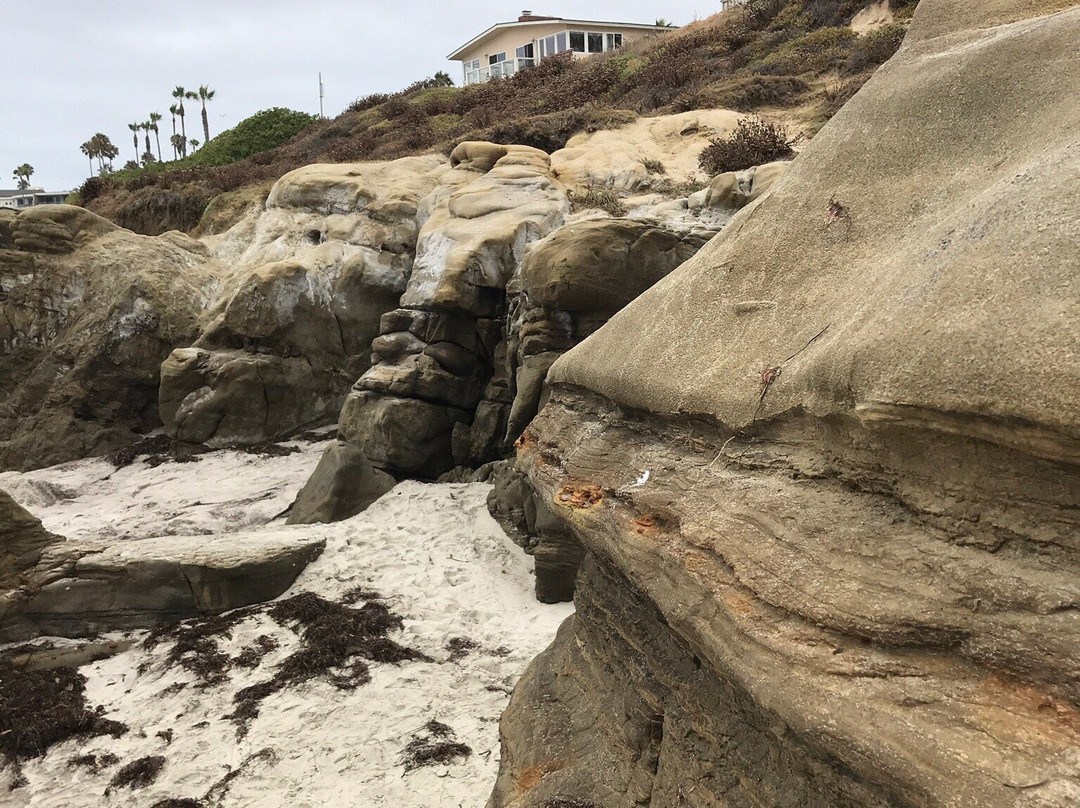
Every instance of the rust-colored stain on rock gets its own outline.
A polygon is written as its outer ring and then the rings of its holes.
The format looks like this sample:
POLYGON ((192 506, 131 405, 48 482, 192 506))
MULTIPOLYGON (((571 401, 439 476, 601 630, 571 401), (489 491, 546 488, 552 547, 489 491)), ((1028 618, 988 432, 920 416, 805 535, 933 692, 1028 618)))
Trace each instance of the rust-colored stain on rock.
POLYGON ((598 485, 566 483, 556 496, 555 500, 558 504, 577 509, 586 509, 601 502, 603 498, 602 489, 598 485))
POLYGON ((523 792, 532 790, 539 784, 545 775, 559 770, 563 768, 563 764, 559 761, 555 760, 550 760, 525 769, 518 774, 515 779, 517 787, 523 792))

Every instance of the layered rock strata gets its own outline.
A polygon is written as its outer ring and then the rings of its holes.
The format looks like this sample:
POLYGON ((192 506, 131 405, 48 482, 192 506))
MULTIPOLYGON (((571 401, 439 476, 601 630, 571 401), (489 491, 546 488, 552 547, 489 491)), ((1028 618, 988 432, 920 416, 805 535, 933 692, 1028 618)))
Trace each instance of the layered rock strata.
POLYGON ((289 531, 236 533, 217 537, 197 536, 173 536, 121 541, 109 545, 87 541, 68 541, 45 530, 39 520, 0 490, 0 642, 22 640, 43 634, 68 637, 92 636, 104 631, 151 627, 157 623, 226 610, 272 599, 286 590, 305 566, 322 552, 324 540, 289 531))
POLYGON ((504 361, 505 288, 520 262, 526 245, 547 235, 564 221, 570 209, 564 189, 552 177, 547 153, 527 147, 468 142, 459 145, 451 155, 451 169, 440 178, 438 187, 424 202, 413 271, 398 307, 382 318, 379 336, 372 342, 374 365, 360 377, 342 410, 338 428, 344 438, 359 445, 375 465, 397 475, 435 477, 456 465, 470 465, 502 442, 512 394, 505 379, 493 378, 496 364, 504 361))
POLYGON ((199 316, 221 288, 226 270, 201 243, 175 232, 152 238, 133 234, 79 207, 49 204, 4 217, 0 227, 0 468, 27 470, 111 450, 158 426, 157 399, 160 363, 175 345, 191 341, 197 333, 199 316))
POLYGON ((1079 71, 1080 7, 1031 19, 1033 4, 1004 0, 979 6, 922 0, 903 48, 804 150, 772 192, 742 210, 719 237, 551 367, 552 398, 526 431, 516 460, 540 501, 585 550, 574 599, 579 610, 522 681, 503 720, 504 755, 491 806, 541 806, 559 797, 605 805, 1065 808, 1080 802, 1080 420, 1080 286, 1075 245, 1080 233, 1079 71))
POLYGON ((217 254, 233 262, 235 277, 205 317, 202 332, 190 347, 176 349, 161 366, 160 413, 168 434, 182 442, 219 446, 254 444, 276 439, 302 427, 334 420, 350 386, 370 365, 370 343, 378 333, 380 317, 396 306, 411 272, 418 226, 417 208, 445 169, 442 157, 423 156, 384 163, 306 166, 282 177, 271 190, 264 211, 239 223, 225 235, 208 239, 217 254))
MULTIPOLYGON (((707 240, 699 233, 679 235, 659 227, 626 219, 605 219, 568 224, 531 247, 508 288, 508 376, 513 382, 514 398, 506 425, 507 443, 517 440, 547 398, 546 375, 556 359, 601 327, 619 310, 695 254, 707 240)), ((544 603, 571 599, 577 564, 581 557, 580 545, 552 516, 545 502, 535 497, 518 472, 501 468, 495 476, 490 505, 493 514, 536 557, 537 597, 544 603)))

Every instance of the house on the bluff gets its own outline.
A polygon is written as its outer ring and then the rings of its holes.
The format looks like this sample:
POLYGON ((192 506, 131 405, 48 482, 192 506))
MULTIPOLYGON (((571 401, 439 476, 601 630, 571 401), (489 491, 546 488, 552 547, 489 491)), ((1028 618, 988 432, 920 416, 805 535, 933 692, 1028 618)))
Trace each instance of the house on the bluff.
POLYGON ((582 56, 613 50, 640 36, 654 34, 671 30, 670 26, 632 23, 579 20, 535 15, 526 9, 516 21, 495 24, 450 54, 448 60, 463 62, 464 85, 481 83, 491 79, 508 77, 549 57, 564 53, 582 56))
POLYGON ((0 208, 6 208, 19 210, 25 208, 43 204, 60 204, 64 202, 68 194, 67 192, 47 192, 41 187, 33 186, 26 189, 10 190, 0 189, 0 208))

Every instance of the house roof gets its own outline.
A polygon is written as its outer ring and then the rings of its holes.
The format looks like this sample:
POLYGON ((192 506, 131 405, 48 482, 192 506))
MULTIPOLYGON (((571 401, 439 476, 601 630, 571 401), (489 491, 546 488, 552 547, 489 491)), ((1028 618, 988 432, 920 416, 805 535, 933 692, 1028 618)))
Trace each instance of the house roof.
POLYGON ((447 60, 460 60, 463 53, 471 50, 497 31, 504 29, 517 27, 526 28, 530 26, 545 25, 555 22, 565 23, 568 27, 583 28, 599 26, 616 27, 659 32, 673 30, 668 26, 660 26, 648 24, 591 20, 580 20, 557 17, 542 17, 531 15, 517 21, 498 23, 492 26, 448 55, 447 60))

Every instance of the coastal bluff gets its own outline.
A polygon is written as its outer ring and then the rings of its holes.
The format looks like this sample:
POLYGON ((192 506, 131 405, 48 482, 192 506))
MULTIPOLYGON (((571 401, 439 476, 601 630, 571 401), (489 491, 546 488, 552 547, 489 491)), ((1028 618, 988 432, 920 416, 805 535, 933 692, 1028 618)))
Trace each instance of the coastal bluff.
POLYGON ((550 398, 520 440, 516 464, 549 512, 548 527, 579 542, 574 615, 520 682, 502 722, 503 756, 490 808, 543 806, 558 798, 605 806, 1064 808, 1080 803, 1080 418, 1080 276, 1077 271, 1080 205, 1079 7, 1004 1, 986 4, 923 0, 902 48, 811 142, 767 194, 744 209, 699 253, 635 300, 550 368, 550 398))

